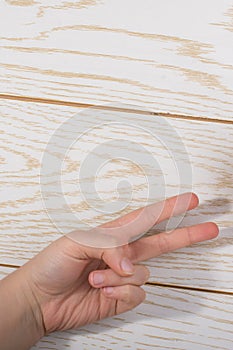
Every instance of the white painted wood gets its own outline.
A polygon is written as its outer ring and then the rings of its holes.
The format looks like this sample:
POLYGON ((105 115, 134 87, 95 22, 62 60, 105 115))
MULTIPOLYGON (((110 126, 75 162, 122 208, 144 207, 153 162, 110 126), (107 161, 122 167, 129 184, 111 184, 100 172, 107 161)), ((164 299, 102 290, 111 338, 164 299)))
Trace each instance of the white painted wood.
MULTIPOLYGON (((50 137, 59 126, 80 111, 76 108, 9 101, 2 101, 0 116, 1 169, 0 178, 0 215, 1 221, 0 244, 0 263, 21 265, 59 235, 56 228, 47 215, 42 202, 39 179, 42 156, 50 137)), ((184 220, 183 224, 187 224, 213 220, 221 226, 221 234, 217 240, 181 250, 147 262, 151 270, 151 281, 231 291, 233 290, 232 218, 232 141, 233 127, 229 125, 204 122, 196 122, 165 119, 181 137, 189 155, 193 171, 193 190, 199 194, 201 202, 200 208, 190 213, 184 220)), ((158 117, 149 118, 141 115, 140 120, 148 123, 144 132, 138 129, 135 114, 124 115, 130 127, 120 126, 104 129, 100 127, 88 132, 73 147, 66 157, 64 164, 63 186, 69 205, 80 215, 69 221, 63 220, 57 201, 53 209, 61 218, 59 225, 66 231, 82 226, 83 222, 100 224, 120 214, 97 213, 87 206, 77 186, 77 173, 81 159, 85 158, 94 146, 113 139, 117 135, 130 141, 134 140, 144 145, 161 166, 166 184, 166 195, 175 195, 178 190, 179 182, 174 165, 168 156, 164 147, 159 146, 148 131, 152 133, 156 129, 159 136, 169 135, 170 140, 173 140, 174 149, 178 148, 178 140, 165 128, 158 128, 158 117)), ((96 184, 101 196, 108 201, 116 198, 115 187, 120 180, 129 180, 134 190, 132 199, 123 213, 145 204, 147 197, 145 178, 139 167, 133 166, 129 158, 129 162, 111 163, 109 168, 104 168, 96 184)), ((74 129, 75 137, 83 127, 95 126, 88 110, 83 114, 78 114, 78 125, 74 129)), ((95 122, 100 123, 104 118, 107 112, 96 112, 97 117, 95 122)), ((120 114, 113 111, 112 117, 119 121, 120 114)), ((68 135, 64 135, 59 144, 62 147, 68 135)), ((159 193, 154 193, 153 201, 159 200, 159 193)), ((100 202, 96 201, 97 208, 100 202)))
POLYGON ((1 266, 0 264, 0 279, 2 279, 8 275, 8 274, 12 273, 15 269, 16 268, 1 266))
POLYGON ((233 77, 232 62, 233 53, 232 16, 232 0, 212 0, 188 2, 184 0, 171 1, 145 0, 118 0, 68 1, 22 0, 16 1, 8 0, 0 2, 1 19, 0 24, 1 39, 0 44, 0 92, 4 93, 96 104, 110 103, 116 105, 120 102, 136 105, 140 108, 182 114, 232 120, 233 99, 232 86, 233 77))
POLYGON ((146 301, 134 310, 110 319, 104 320, 93 325, 84 327, 77 331, 70 331, 62 333, 57 333, 45 338, 36 346, 32 349, 63 349, 67 346, 73 350, 78 348, 83 350, 100 349, 138 349, 162 349, 193 350, 198 348, 202 350, 213 349, 232 349, 233 333, 233 296, 212 295, 205 293, 184 291, 146 286, 147 297, 146 301))
MULTIPOLYGON (((233 338, 233 297, 228 295, 215 294, 156 287, 147 285, 144 288, 147 293, 146 301, 135 309, 131 311, 112 318, 103 320, 94 324, 83 327, 78 330, 73 330, 62 332, 57 332, 45 337, 35 346, 31 349, 52 349, 61 350, 65 348, 73 350, 80 349, 84 350, 99 349, 137 349, 137 350, 149 348, 187 350, 197 349, 204 350, 211 349, 231 350, 233 338)), ((0 266, 0 279, 10 272, 15 270, 0 266)))

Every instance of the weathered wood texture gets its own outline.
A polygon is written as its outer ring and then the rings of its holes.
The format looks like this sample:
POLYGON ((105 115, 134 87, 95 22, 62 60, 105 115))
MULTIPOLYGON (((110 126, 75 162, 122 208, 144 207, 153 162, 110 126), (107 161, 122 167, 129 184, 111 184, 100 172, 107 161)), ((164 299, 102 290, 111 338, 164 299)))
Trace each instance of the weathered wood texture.
POLYGON ((132 349, 143 350, 156 348, 161 349, 193 350, 197 348, 203 350, 212 349, 232 349, 233 333, 233 296, 228 296, 214 295, 197 292, 178 291, 174 289, 169 289, 145 286, 147 297, 146 301, 134 310, 114 318, 105 320, 93 325, 85 327, 77 331, 73 331, 62 333, 57 333, 42 340, 34 349, 42 349, 45 347, 49 349, 62 349, 67 345, 73 350, 78 348, 83 350, 96 349, 132 349))
POLYGON ((88 0, 70 1, 22 0, 16 1, 0 1, 0 93, 13 94, 87 103, 101 104, 108 103, 116 105, 120 102, 136 105, 143 110, 148 108, 157 111, 232 120, 233 101, 232 84, 233 75, 232 64, 233 51, 232 0, 215 1, 211 0, 188 2, 184 0, 173 1, 137 0, 88 0))
MULTIPOLYGON (((146 349, 150 348, 169 349, 207 349, 231 349, 233 338, 233 313, 232 296, 224 296, 224 301, 220 295, 214 295, 198 292, 183 291, 167 288, 144 286, 147 293, 147 298, 145 302, 134 310, 116 317, 98 322, 93 325, 87 326, 75 331, 58 332, 44 338, 32 349, 61 349, 65 348, 74 349, 113 349, 146 349)), ((0 267, 0 279, 14 269, 0 267)))
MULTIPOLYGON (((211 349, 232 350, 233 334, 233 296, 220 293, 233 291, 232 217, 233 171, 232 151, 233 121, 232 63, 233 51, 233 0, 202 1, 112 0, 47 1, 43 0, 0 1, 0 264, 0 278, 14 270, 1 264, 21 265, 59 236, 58 229, 64 232, 87 225, 99 224, 149 202, 190 189, 199 194, 200 207, 187 215, 180 225, 185 225, 205 221, 216 221, 222 230, 218 239, 174 252, 146 262, 151 272, 150 282, 210 290, 207 292, 146 285, 147 300, 135 310, 75 331, 56 333, 42 339, 33 349, 151 349, 204 350, 211 349), (62 158, 62 196, 54 185, 52 200, 45 206, 42 200, 40 171, 45 152, 51 154, 51 172, 55 161, 62 158), (82 110, 68 105, 68 102, 112 106, 144 111, 151 110, 156 114, 97 110, 82 110), (91 154, 101 167, 93 168, 91 162, 82 179, 85 188, 79 186, 79 170, 91 154), (14 101, 16 95, 23 98, 48 100, 68 106, 14 101), (72 128, 64 128, 63 133, 45 151, 50 138, 61 125, 67 126, 70 120, 72 128), (121 210, 108 212, 106 204, 122 201, 121 210), (172 118, 160 119, 158 111, 181 115, 180 119, 172 118), (65 198, 73 216, 63 214, 61 198, 65 198), (148 198, 148 184, 152 178, 153 190, 148 198), (74 139, 70 149, 66 149, 66 141, 74 139), (5 94, 13 100, 1 99, 5 94), (118 152, 124 159, 116 159, 118 152), (92 182, 97 186, 93 193, 92 182), (108 141, 111 145, 103 146, 108 141)), ((57 178, 51 173, 48 179, 56 186, 57 178)), ((158 226, 156 232, 165 228, 166 223, 158 226)))
MULTIPOLYGON (((118 112, 107 113, 99 111, 81 110, 76 108, 29 103, 2 101, 0 112, 1 171, 0 178, 1 197, 0 210, 1 225, 0 240, 1 251, 0 263, 21 265, 59 235, 57 229, 50 220, 43 205, 40 190, 40 171, 43 153, 51 136, 60 125, 64 125, 77 113, 73 130, 74 141, 81 131, 86 130, 85 134, 74 143, 64 158, 62 182, 64 195, 70 207, 78 215, 68 221, 62 214, 59 198, 46 209, 59 214, 55 221, 59 228, 67 232, 77 227, 82 227, 83 223, 90 225, 102 223, 121 214, 117 212, 110 213, 94 211, 83 196, 82 190, 77 185, 78 173, 81 161, 94 153, 93 148, 110 140, 118 141, 118 147, 121 153, 125 146, 121 139, 143 145, 152 158, 156 160, 161 168, 163 177, 155 168, 155 181, 164 181, 167 196, 174 195, 179 191, 180 179, 176 171, 176 164, 158 140, 168 137, 174 149, 169 150, 173 155, 179 153, 185 164, 186 151, 189 156, 193 172, 192 189, 199 194, 201 203, 199 208, 188 214, 183 220, 182 225, 213 220, 221 226, 220 238, 211 242, 204 243, 156 258, 147 262, 151 270, 151 281, 228 291, 233 291, 232 214, 232 144, 233 126, 214 123, 175 120, 167 118, 165 126, 161 126, 159 117, 130 114, 123 114, 128 124, 101 125, 107 115, 119 120, 123 115, 118 112), (179 151, 179 141, 175 132, 179 133, 185 147, 179 151), (137 124, 141 121, 146 123, 143 132, 137 124), (93 115, 97 117, 93 123, 93 115), (94 126, 92 130, 87 129, 94 126)), ((133 190, 129 202, 125 199, 126 207, 120 213, 126 212, 145 204, 147 199, 146 166, 144 174, 141 168, 144 164, 142 158, 134 159, 128 148, 126 154, 127 161, 114 160, 105 168, 105 157, 103 153, 102 167, 98 174, 87 172, 84 182, 90 183, 94 180, 101 199, 96 198, 96 209, 101 201, 108 203, 117 198, 119 191, 115 190, 121 180, 128 181, 133 190)), ((63 133, 59 140, 59 149, 54 158, 62 156, 62 148, 69 133, 63 133)), ((157 201, 163 195, 158 191, 148 201, 157 201)), ((161 225, 157 229, 161 229, 165 226, 161 225)), ((190 186, 187 181, 187 191, 190 186)))
MULTIPOLYGON (((98 349, 136 349, 138 350, 151 348, 164 349, 191 350, 198 349, 205 350, 212 349, 231 350, 233 339, 233 296, 210 294, 198 292, 146 286, 147 298, 145 302, 135 309, 122 315, 101 321, 89 326, 83 327, 77 330, 62 332, 57 332, 45 337, 35 346, 31 349, 63 349, 67 348, 72 350, 81 349, 85 350, 98 349)), ((5 268, 0 266, 0 279, 14 269, 5 268)))

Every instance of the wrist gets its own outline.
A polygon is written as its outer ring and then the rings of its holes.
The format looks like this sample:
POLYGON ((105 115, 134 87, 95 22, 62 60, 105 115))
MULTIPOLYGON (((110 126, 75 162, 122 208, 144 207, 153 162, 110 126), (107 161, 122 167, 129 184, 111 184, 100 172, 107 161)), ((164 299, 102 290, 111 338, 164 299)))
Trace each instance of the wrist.
POLYGON ((22 267, 20 268, 0 282, 0 298, 4 301, 0 306, 0 313, 5 317, 1 317, 0 326, 0 339, 4 350, 18 349, 23 350, 28 349, 38 341, 44 334, 43 320, 39 305, 33 291, 27 278, 27 275, 22 267))
POLYGON ((27 314, 31 320, 35 338, 37 338, 36 342, 37 341, 42 337, 45 335, 45 330, 42 312, 38 297, 37 296, 37 292, 31 282, 30 277, 27 279, 26 273, 22 288, 22 291, 24 295, 24 305, 27 305, 27 314))

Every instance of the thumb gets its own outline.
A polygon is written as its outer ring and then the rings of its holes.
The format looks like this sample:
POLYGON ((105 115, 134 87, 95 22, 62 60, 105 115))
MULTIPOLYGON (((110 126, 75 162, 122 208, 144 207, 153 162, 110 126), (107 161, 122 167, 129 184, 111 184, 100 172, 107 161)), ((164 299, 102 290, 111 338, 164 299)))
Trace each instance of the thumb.
POLYGON ((131 262, 127 256, 127 251, 128 245, 120 246, 117 237, 105 234, 101 235, 98 231, 98 235, 94 230, 91 231, 74 231, 66 235, 65 238, 68 238, 67 243, 69 247, 75 255, 76 259, 99 259, 103 261, 116 273, 121 276, 126 276, 134 274, 134 266, 131 262))

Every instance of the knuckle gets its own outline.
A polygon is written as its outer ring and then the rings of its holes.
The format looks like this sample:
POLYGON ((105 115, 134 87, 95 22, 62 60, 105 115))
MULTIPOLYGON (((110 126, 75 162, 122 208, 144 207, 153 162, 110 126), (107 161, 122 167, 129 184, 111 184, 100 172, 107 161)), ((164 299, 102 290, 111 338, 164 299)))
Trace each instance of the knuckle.
POLYGON ((131 287, 130 285, 126 285, 124 289, 124 298, 127 303, 130 303, 131 299, 131 287))
POLYGON ((158 217, 157 213, 156 213, 149 208, 146 212, 146 216, 148 223, 152 225, 157 222, 158 218, 158 217))
POLYGON ((113 233, 106 235, 107 237, 105 238, 109 240, 109 247, 113 249, 114 250, 120 249, 118 248, 121 247, 122 244, 120 239, 114 231, 113 233))
POLYGON ((98 228, 98 230, 96 229, 97 232, 96 232, 95 236, 102 238, 101 239, 102 244, 105 249, 110 249, 114 250, 121 246, 122 245, 122 241, 114 228, 98 228))
POLYGON ((159 248, 160 254, 162 254, 166 253, 170 251, 170 247, 169 240, 165 235, 166 234, 159 234, 158 237, 157 243, 159 248))
POLYGON ((150 271, 145 265, 144 267, 145 275, 144 274, 145 278, 144 284, 146 282, 147 282, 150 276, 150 271))
POLYGON ((138 281, 139 279, 139 285, 141 285, 145 283, 146 283, 150 276, 150 272, 148 268, 147 267, 143 265, 139 265, 139 276, 138 281))
POLYGON ((191 228, 189 227, 184 228, 186 229, 187 237, 187 245, 193 245, 191 244, 195 243, 192 236, 191 232, 191 228))
POLYGON ((136 306, 142 303, 146 298, 146 293, 143 288, 139 287, 138 286, 137 292, 137 296, 134 301, 134 306, 136 306))
POLYGON ((143 302, 146 298, 146 293, 144 289, 141 289, 141 302, 143 302))

